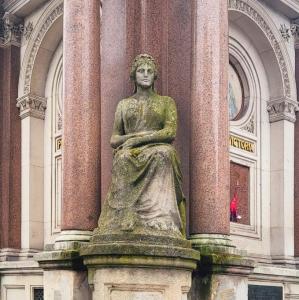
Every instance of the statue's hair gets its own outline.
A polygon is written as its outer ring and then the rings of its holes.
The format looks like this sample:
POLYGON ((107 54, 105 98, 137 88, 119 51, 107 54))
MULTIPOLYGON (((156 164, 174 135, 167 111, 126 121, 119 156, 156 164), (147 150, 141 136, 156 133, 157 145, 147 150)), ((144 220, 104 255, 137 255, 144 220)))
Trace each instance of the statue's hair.
POLYGON ((151 55, 147 54, 140 54, 136 56, 133 62, 131 67, 130 78, 135 81, 136 76, 136 72, 137 68, 143 64, 146 64, 151 65, 154 71, 154 79, 157 79, 158 72, 158 68, 156 63, 154 59, 151 55))

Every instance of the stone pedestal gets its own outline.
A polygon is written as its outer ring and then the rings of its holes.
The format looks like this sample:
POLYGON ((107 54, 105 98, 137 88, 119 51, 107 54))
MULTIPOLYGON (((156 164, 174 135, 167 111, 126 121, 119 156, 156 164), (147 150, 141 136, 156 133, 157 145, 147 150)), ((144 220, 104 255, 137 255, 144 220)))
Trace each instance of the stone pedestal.
POLYGON ((43 252, 36 254, 34 259, 38 261, 40 267, 44 270, 44 299, 47 300, 83 300, 91 300, 91 291, 87 279, 88 274, 86 268, 83 264, 83 260, 79 255, 79 250, 82 245, 78 242, 72 242, 72 245, 67 245, 66 249, 55 249, 58 245, 62 246, 62 244, 54 245, 53 244, 51 249, 50 246, 43 252), (68 249, 72 247, 72 250, 68 249))
POLYGON ((113 300, 118 299, 178 300, 187 299, 187 294, 191 286, 191 278, 192 272, 196 267, 200 257, 199 252, 191 249, 191 244, 187 240, 161 236, 153 236, 129 233, 122 235, 93 236, 89 245, 81 248, 80 252, 88 269, 89 284, 93 287, 93 299, 113 300))
POLYGON ((187 300, 187 294, 191 286, 191 270, 180 270, 165 268, 135 268, 119 267, 117 268, 99 268, 89 272, 92 276, 92 280, 89 281, 93 286, 93 299, 114 300, 124 299, 145 300, 187 300))
POLYGON ((226 235, 214 235, 202 234, 200 235, 196 235, 191 238, 191 241, 193 248, 201 252, 201 259, 197 269, 193 274, 192 287, 190 293, 190 300, 217 300, 228 299, 232 300, 247 299, 248 283, 248 276, 253 271, 254 263, 251 259, 246 259, 246 251, 239 250, 232 246, 231 242, 226 235))
POLYGON ((68 300, 91 300, 91 291, 87 279, 87 271, 57 270, 44 270, 44 299, 47 300, 59 299, 68 300))
POLYGON ((228 248, 228 251, 219 253, 215 252, 213 253, 209 252, 202 255, 200 263, 197 270, 193 274, 192 287, 189 294, 189 300, 217 300, 228 299, 233 300, 248 299, 248 277, 253 269, 253 261, 244 258, 235 250, 228 248))

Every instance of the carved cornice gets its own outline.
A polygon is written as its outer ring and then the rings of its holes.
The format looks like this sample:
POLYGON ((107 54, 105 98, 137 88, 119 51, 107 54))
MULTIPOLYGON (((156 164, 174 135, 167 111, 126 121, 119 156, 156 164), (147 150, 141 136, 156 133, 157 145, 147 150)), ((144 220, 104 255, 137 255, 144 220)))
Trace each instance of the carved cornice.
POLYGON ((17 99, 17 105, 20 109, 20 118, 23 119, 29 116, 34 117, 40 119, 44 119, 45 117, 45 111, 47 106, 47 102, 45 98, 29 93, 17 99))
POLYGON ((256 1, 240 0, 229 0, 229 10, 236 10, 241 12, 245 14, 249 17, 261 28, 265 35, 268 39, 272 47, 277 59, 281 72, 283 81, 284 89, 284 95, 289 98, 291 98, 291 86, 289 74, 287 64, 282 50, 279 42, 274 33, 270 28, 269 24, 261 14, 255 7, 256 1))
POLYGON ((286 120, 294 123, 296 120, 296 111, 298 111, 298 102, 295 101, 289 98, 279 98, 281 99, 277 99, 268 101, 267 106, 267 110, 269 113, 269 119, 270 123, 279 121, 284 120, 286 120))
POLYGON ((5 13, 1 19, 0 22, 0 44, 3 46, 11 45, 20 46, 22 35, 23 37, 24 35, 27 40, 29 38, 33 29, 33 25, 31 21, 24 26, 21 22, 23 21, 21 19, 11 14, 7 13, 5 13))
POLYGON ((24 80, 24 94, 28 94, 30 91, 30 85, 33 67, 34 66, 34 62, 40 46, 42 42, 44 37, 52 25, 63 13, 63 2, 59 2, 59 4, 55 7, 53 9, 47 16, 40 29, 38 33, 35 35, 33 45, 31 45, 31 50, 27 59, 24 80))

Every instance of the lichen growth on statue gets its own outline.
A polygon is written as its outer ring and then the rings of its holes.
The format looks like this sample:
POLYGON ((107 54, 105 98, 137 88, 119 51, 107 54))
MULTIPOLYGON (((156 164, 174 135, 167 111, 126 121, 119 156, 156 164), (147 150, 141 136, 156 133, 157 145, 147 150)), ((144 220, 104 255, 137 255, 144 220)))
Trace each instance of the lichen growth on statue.
POLYGON ((96 230, 96 234, 116 234, 129 232, 138 234, 167 235, 179 238, 185 237, 185 201, 182 189, 182 177, 177 152, 171 144, 175 138, 177 127, 177 111, 175 101, 170 97, 158 95, 154 88, 154 82, 157 77, 157 67, 153 57, 147 54, 141 54, 136 57, 132 65, 130 77, 135 83, 135 90, 133 95, 120 101, 117 105, 111 141, 111 145, 114 149, 111 183, 99 221, 99 225, 96 230))

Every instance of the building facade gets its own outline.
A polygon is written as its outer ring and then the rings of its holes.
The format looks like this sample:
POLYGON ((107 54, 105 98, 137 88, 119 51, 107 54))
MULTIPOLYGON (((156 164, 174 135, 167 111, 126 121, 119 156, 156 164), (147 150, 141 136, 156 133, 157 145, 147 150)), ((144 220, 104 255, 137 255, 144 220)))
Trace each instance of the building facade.
MULTIPOLYGON (((187 201, 187 236, 194 246, 201 244, 234 248, 244 260, 251 261, 246 266, 231 268, 216 277, 216 294, 206 299, 248 299, 258 299, 259 292, 270 299, 299 299, 299 274, 298 270, 299 240, 299 129, 298 121, 297 84, 299 73, 299 2, 295 0, 102 0, 1 0, 0 6, 0 145, 0 266, 1 300, 29 299, 90 299, 92 293, 85 270, 77 271, 70 258, 68 268, 38 263, 37 253, 56 251, 61 246, 71 247, 89 241, 92 231, 96 226, 111 177, 112 151, 109 144, 115 108, 119 100, 131 94, 133 86, 129 78, 130 64, 138 53, 150 53, 159 62, 159 76, 155 87, 160 94, 172 96, 176 100, 179 116, 179 126, 175 145, 181 157, 185 194, 187 201), (241 277, 247 279, 240 285, 221 285, 227 278, 241 277), (229 215, 234 199, 236 212, 233 218, 229 215), (68 296, 61 294, 61 284, 68 296), (79 285, 83 290, 76 294, 79 285)), ((191 287, 189 299, 201 299, 195 288, 191 287)))

